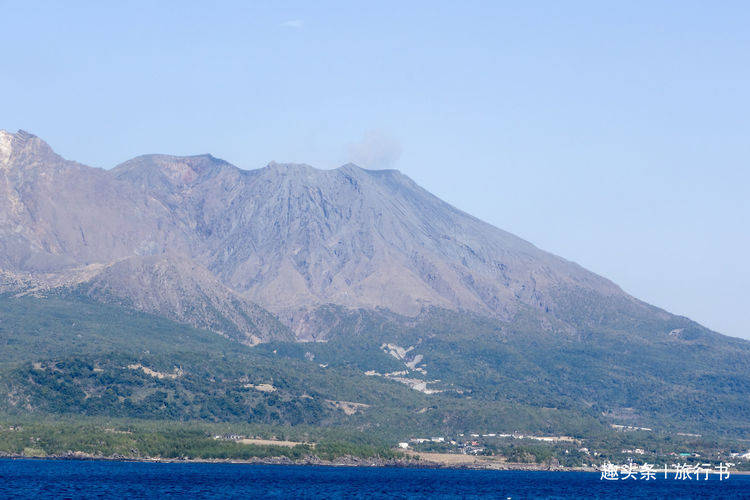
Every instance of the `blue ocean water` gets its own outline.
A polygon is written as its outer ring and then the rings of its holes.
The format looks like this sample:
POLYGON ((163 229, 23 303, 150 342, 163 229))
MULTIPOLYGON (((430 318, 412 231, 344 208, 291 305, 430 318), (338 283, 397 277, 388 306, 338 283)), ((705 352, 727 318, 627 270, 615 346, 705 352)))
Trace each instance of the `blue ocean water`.
POLYGON ((0 498, 163 498, 168 497, 207 498, 497 498, 503 499, 570 498, 630 498, 669 499, 697 498, 734 499, 750 498, 750 476, 731 476, 728 480, 690 481, 665 480, 608 482, 600 480, 600 475, 593 473, 453 470, 437 469, 367 468, 181 463, 177 464, 59 460, 0 460, 0 498))

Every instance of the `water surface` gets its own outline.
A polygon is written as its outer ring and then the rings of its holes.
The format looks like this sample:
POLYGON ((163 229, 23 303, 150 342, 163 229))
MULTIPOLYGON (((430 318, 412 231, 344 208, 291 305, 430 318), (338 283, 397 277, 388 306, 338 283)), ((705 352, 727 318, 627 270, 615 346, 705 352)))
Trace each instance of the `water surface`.
POLYGON ((238 497, 251 498, 497 498, 505 499, 552 498, 627 498, 670 499, 693 498, 736 499, 750 498, 750 476, 735 475, 721 482, 714 478, 707 481, 677 481, 660 478, 655 481, 601 481, 599 473, 452 470, 442 469, 364 468, 183 463, 149 463, 61 460, 19 460, 1 459, 0 464, 0 498, 162 498, 169 497, 214 498, 238 497))

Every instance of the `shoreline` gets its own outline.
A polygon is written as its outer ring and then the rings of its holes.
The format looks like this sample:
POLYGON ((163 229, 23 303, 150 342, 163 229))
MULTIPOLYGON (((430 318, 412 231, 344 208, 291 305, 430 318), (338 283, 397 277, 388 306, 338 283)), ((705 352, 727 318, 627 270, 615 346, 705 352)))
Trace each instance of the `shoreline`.
POLYGON ((73 453, 64 455, 28 456, 22 455, 0 455, 0 460, 56 460, 63 461, 68 460, 147 463, 224 464, 255 465, 286 465, 309 466, 346 467, 381 467, 437 469, 472 470, 499 470, 533 472, 599 472, 592 468, 554 466, 550 467, 542 464, 530 464, 506 462, 502 463, 497 462, 485 464, 448 464, 426 460, 364 458, 349 456, 345 456, 332 461, 309 457, 305 459, 295 461, 285 457, 249 459, 213 459, 108 456, 95 456, 84 454, 73 453))
MULTIPOLYGON (((239 459, 201 459, 148 457, 92 456, 84 454, 72 454, 68 455, 29 456, 19 455, 6 455, 0 456, 0 460, 25 460, 90 461, 148 463, 181 464, 225 464, 248 465, 304 466, 382 468, 469 470, 533 472, 577 472, 600 473, 599 469, 591 467, 570 467, 510 462, 448 464, 425 460, 369 459, 347 456, 331 461, 318 459, 311 457, 307 459, 295 461, 284 457, 274 458, 262 458, 249 460, 239 459)), ((750 470, 730 470, 731 475, 750 475, 750 470)), ((667 469, 670 474, 676 473, 674 469, 667 469)), ((714 471, 709 471, 710 474, 718 474, 714 471)))

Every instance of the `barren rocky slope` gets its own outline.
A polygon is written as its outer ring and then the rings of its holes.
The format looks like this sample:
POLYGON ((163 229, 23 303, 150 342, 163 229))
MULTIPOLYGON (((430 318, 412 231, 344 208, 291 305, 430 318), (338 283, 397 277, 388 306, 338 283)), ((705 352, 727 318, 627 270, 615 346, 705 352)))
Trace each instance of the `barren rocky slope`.
POLYGON ((216 280, 207 270, 180 256, 148 256, 129 258, 107 266, 91 278, 75 285, 74 292, 102 302, 120 305, 159 315, 180 322, 222 334, 246 344, 252 345, 272 339, 279 340, 294 340, 291 331, 283 325, 271 314, 259 306, 241 297, 216 280))
POLYGON ((337 304, 352 308, 384 308, 406 315, 414 315, 429 306, 480 312, 510 319, 521 306, 530 306, 547 313, 555 309, 557 293, 580 290, 630 300, 616 285, 572 263, 540 250, 529 243, 469 216, 436 198, 396 171, 368 171, 350 164, 328 172, 303 165, 272 164, 259 170, 244 171, 209 156, 183 158, 160 155, 140 157, 115 168, 112 173, 166 204, 194 233, 195 257, 218 276, 224 283, 273 311, 291 318, 298 309, 312 309, 325 304, 337 304))
POLYGON ((307 330, 317 309, 331 304, 350 309, 383 309, 412 317, 429 308, 471 311, 506 321, 532 316, 541 328, 571 332, 613 317, 638 322, 670 315, 633 299, 609 281, 444 203, 395 170, 371 171, 350 164, 334 170, 320 170, 304 165, 271 164, 258 170, 244 171, 209 155, 186 157, 151 155, 135 158, 107 172, 62 159, 41 139, 22 131, 15 134, 0 131, 0 268, 7 273, 23 273, 59 286, 80 281, 80 269, 105 269, 88 287, 94 297, 100 290, 140 308, 222 331, 206 309, 216 309, 249 338, 265 339, 244 322, 235 305, 240 297, 270 310, 306 339, 315 335, 307 330), (118 261, 147 256, 159 256, 146 273, 143 260, 118 261), (120 278, 130 272, 151 278, 136 282, 120 278), (155 273, 171 260, 176 271, 155 273), (224 285, 195 286, 213 279, 224 285), (125 273, 114 272, 130 264, 125 273), (167 284, 179 278, 183 284, 167 284))

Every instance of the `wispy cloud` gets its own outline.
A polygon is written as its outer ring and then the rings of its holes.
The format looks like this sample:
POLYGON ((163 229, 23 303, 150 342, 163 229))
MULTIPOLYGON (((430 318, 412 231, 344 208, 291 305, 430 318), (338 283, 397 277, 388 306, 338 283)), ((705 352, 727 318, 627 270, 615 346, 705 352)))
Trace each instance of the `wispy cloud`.
POLYGON ((294 20, 290 20, 280 23, 279 26, 282 27, 298 29, 303 27, 304 23, 304 21, 300 19, 296 19, 294 20))
POLYGON ((373 169, 385 169, 393 167, 400 157, 402 152, 402 148, 399 141, 382 131, 373 130, 367 132, 361 140, 357 142, 349 144, 347 148, 347 152, 348 160, 360 166, 373 169))

